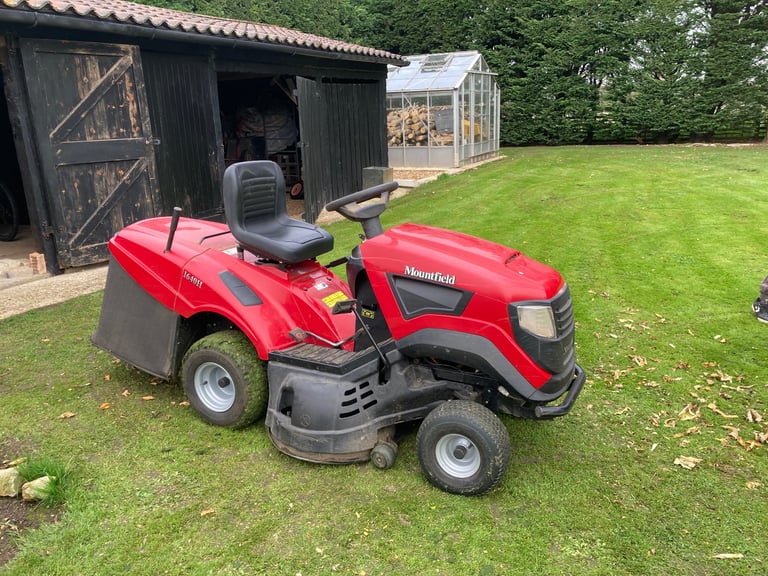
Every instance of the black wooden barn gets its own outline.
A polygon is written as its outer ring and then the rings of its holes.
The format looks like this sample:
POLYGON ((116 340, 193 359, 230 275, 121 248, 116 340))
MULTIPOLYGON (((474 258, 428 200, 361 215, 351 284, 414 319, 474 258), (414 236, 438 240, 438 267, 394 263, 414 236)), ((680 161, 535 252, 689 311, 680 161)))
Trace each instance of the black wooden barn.
POLYGON ((146 6, 122 0, 0 0, 0 178, 13 186, 50 271, 100 262, 108 257, 106 242, 121 227, 140 218, 170 213, 174 206, 182 207, 184 215, 220 219, 222 212, 220 184, 226 164, 242 159, 269 158, 279 162, 294 193, 303 186, 306 219, 314 220, 327 201, 362 188, 364 167, 387 166, 385 103, 387 66, 407 64, 394 54, 273 26, 215 18, 146 6))

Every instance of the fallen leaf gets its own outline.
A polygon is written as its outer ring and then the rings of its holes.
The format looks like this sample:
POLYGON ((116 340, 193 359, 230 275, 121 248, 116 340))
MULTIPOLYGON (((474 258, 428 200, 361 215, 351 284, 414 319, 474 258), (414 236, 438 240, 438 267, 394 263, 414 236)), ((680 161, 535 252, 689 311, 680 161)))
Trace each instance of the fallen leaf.
POLYGON ((148 395, 142 397, 142 400, 147 401, 155 400, 155 397, 150 395, 148 395))
POLYGON ((721 370, 717 371, 709 375, 711 378, 716 379, 722 382, 733 382, 733 377, 725 373, 721 370))
POLYGON ((745 556, 741 553, 724 553, 720 554, 717 554, 713 556, 713 558, 718 559, 741 559, 745 556))
POLYGON ((673 464, 677 465, 689 470, 693 469, 698 464, 702 462, 702 459, 686 456, 679 456, 674 460, 673 464))
POLYGON ((747 410, 746 418, 748 422, 753 423, 760 423, 763 419, 762 414, 751 408, 747 410))
POLYGON ((108 402, 103 402, 99 407, 100 410, 106 410, 110 408, 111 406, 112 405, 108 402))
POLYGON ((68 411, 63 413, 57 418, 62 419, 68 419, 73 417, 76 416, 76 413, 70 412, 68 411))
POLYGON ((179 406, 188 406, 191 404, 187 401, 181 401, 183 402, 179 402, 179 406))
POLYGON ((688 436, 700 433, 700 429, 697 425, 692 427, 688 428, 685 432, 677 434, 674 435, 675 438, 679 438, 684 436, 688 436))
POLYGON ((122 396, 127 398, 128 397, 132 394, 131 393, 128 389, 126 389, 122 392, 122 396))
POLYGON ((698 419, 700 416, 700 410, 699 406, 695 404, 689 403, 677 415, 679 419, 685 421, 698 419))
POLYGON ((751 490, 755 490, 761 486, 761 482, 757 481, 750 481, 746 482, 746 487, 751 490))
POLYGON ((110 381, 111 379, 111 378, 110 374, 105 374, 104 377, 104 381, 110 381))
POLYGON ((631 412, 631 408, 630 407, 626 407, 621 410, 614 413, 616 415, 622 415, 631 412))
POLYGON ((724 418, 731 419, 735 419, 739 417, 737 415, 733 415, 727 414, 722 411, 717 407, 715 403, 711 403, 707 405, 707 407, 714 412, 724 418))
POLYGON ((215 509, 211 508, 207 508, 209 509, 205 509, 200 512, 200 516, 203 517, 210 515, 215 514, 215 509))

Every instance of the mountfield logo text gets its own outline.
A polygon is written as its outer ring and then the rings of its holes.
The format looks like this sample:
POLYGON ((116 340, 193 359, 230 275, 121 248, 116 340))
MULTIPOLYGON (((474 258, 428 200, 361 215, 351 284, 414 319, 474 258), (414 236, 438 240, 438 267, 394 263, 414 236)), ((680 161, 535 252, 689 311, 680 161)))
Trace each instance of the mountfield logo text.
POLYGON ((405 265, 405 274, 417 278, 441 283, 450 285, 454 285, 456 281, 455 275, 447 275, 440 272, 429 272, 423 271, 411 266, 405 265))

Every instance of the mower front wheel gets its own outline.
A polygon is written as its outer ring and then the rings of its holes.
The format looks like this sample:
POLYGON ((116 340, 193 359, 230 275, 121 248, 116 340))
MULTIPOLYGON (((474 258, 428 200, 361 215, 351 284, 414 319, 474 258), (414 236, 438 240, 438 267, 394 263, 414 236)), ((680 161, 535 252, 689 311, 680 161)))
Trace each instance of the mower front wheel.
POLYGON ((374 467, 383 470, 389 469, 394 465, 397 452, 397 445, 393 442, 378 442, 371 451, 370 459, 374 467))
POLYGON ((205 336, 193 344, 185 355, 182 365, 182 381, 187 398, 198 415, 211 424, 235 429, 247 426, 265 413, 268 400, 268 386, 263 362, 258 358, 252 344, 243 333, 236 331, 222 331, 205 336))
POLYGON ((463 495, 479 495, 490 491, 500 483, 508 467, 511 448, 507 430, 494 413, 484 406, 471 401, 456 400, 445 402, 429 413, 420 426, 416 440, 418 456, 423 473, 432 484, 446 492, 463 495))

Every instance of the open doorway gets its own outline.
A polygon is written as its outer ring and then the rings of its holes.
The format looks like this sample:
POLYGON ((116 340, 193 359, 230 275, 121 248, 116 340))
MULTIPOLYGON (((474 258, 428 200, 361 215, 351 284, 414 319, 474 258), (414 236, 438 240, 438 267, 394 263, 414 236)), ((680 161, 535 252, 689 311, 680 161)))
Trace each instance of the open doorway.
POLYGON ((20 243, 26 242, 30 247, 34 244, 30 227, 30 222, 24 192, 21 173, 19 166, 6 97, 4 71, 0 65, 0 182, 11 195, 15 204, 20 226, 13 242, 0 242, 0 257, 12 257, 17 252, 28 252, 27 248, 19 248, 20 243))
POLYGON ((300 149, 299 121, 294 77, 249 77, 241 75, 220 73, 218 77, 218 88, 225 162, 226 166, 239 161, 268 159, 274 161, 282 168, 289 200, 302 200, 304 196, 300 149))

